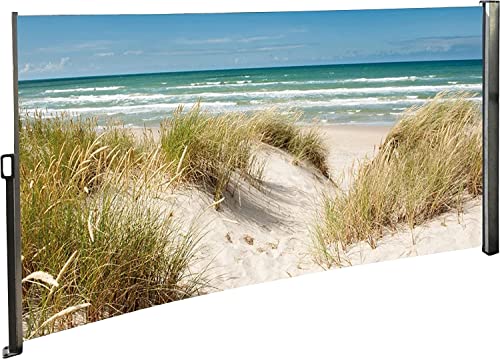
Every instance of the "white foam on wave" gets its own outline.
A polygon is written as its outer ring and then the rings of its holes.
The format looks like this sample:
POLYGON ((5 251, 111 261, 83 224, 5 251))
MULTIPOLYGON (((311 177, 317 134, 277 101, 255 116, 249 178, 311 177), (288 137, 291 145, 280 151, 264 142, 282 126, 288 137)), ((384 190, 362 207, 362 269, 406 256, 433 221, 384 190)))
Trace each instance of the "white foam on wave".
MULTIPOLYGON (((180 104, 191 104, 201 100, 205 107, 225 107, 232 106, 238 110, 246 110, 268 106, 309 108, 314 107, 347 107, 362 106, 367 107, 393 105, 393 110, 405 110, 401 106, 409 106, 427 101, 424 97, 419 100, 418 96, 392 97, 381 98, 372 96, 368 97, 340 98, 329 98, 301 96, 295 92, 290 93, 291 89, 277 92, 270 92, 242 93, 243 97, 248 96, 248 105, 238 105, 235 101, 234 94, 226 94, 218 93, 213 96, 193 95, 135 94, 123 95, 119 94, 98 96, 88 95, 71 97, 45 98, 23 102, 23 107, 44 108, 53 105, 61 106, 70 105, 74 106, 71 110, 86 112, 96 111, 117 109, 120 111, 151 108, 166 109, 176 108, 180 104), (110 103, 110 106, 98 107, 88 105, 110 103), (268 101, 276 98, 285 100, 278 102, 268 101)), ((470 100, 481 101, 480 97, 474 97, 470 100)))
MULTIPOLYGON (((481 84, 462 84, 459 85, 417 86, 387 87, 347 88, 321 89, 297 90, 258 91, 236 92, 205 92, 194 94, 124 94, 102 95, 85 95, 65 97, 50 97, 28 100, 25 105, 49 104, 62 103, 75 104, 113 102, 124 102, 130 104, 137 102, 164 101, 169 102, 193 102, 199 99, 245 99, 253 101, 272 98, 278 99, 301 98, 314 96, 325 97, 337 95, 353 95, 372 94, 389 95, 405 93, 430 93, 444 91, 456 91, 460 90, 479 91, 483 88, 481 84)), ((411 99, 417 99, 418 95, 407 95, 406 98, 411 99)))
POLYGON ((264 102, 270 98, 286 99, 296 97, 300 98, 333 94, 343 94, 345 90, 349 93, 355 89, 325 89, 321 90, 293 90, 271 91, 247 92, 233 92, 229 93, 213 92, 208 92, 196 94, 181 94, 177 95, 157 94, 124 94, 102 95, 86 95, 63 97, 48 97, 29 100, 24 103, 26 106, 30 106, 58 104, 62 105, 66 104, 81 105, 97 103, 105 103, 124 104, 131 105, 139 103, 160 102, 194 102, 200 99, 228 99, 238 98, 250 100, 250 104, 258 104, 264 102))
MULTIPOLYGON (((49 113, 59 113, 63 112, 74 113, 88 113, 105 114, 109 116, 120 114, 133 114, 169 110, 175 110, 181 105, 188 107, 192 107, 198 104, 196 103, 162 103, 158 104, 148 104, 140 105, 120 106, 98 107, 80 107, 60 109, 52 108, 43 109, 49 113)), ((234 102, 209 102, 205 103, 201 103, 202 109, 223 110, 229 108, 235 108, 238 104, 234 102)), ((25 109, 30 115, 39 109, 35 108, 25 109)))
MULTIPOLYGON (((430 100, 424 99, 389 99, 369 97, 370 98, 348 99, 335 99, 323 101, 307 101, 309 100, 301 101, 293 101, 277 104, 273 106, 282 107, 318 108, 325 107, 335 108, 340 107, 352 107, 361 106, 365 109, 369 108, 386 107, 390 107, 395 105, 406 106, 408 107, 400 107, 401 110, 406 110, 409 106, 421 104, 425 103, 430 100)), ((471 97, 466 99, 468 100, 476 102, 481 102, 481 97, 471 97)), ((354 112, 358 113, 362 111, 359 109, 354 112)))
MULTIPOLYGON (((423 104, 429 100, 422 99, 389 99, 370 97, 369 98, 349 99, 334 99, 327 101, 316 101, 298 100, 274 104, 273 107, 287 111, 294 108, 325 108, 328 113, 334 115, 341 108, 349 108, 363 106, 363 109, 378 109, 384 111, 386 107, 397 105, 410 106, 417 104, 423 104)), ((168 113, 173 111, 182 105, 187 109, 197 105, 197 102, 185 102, 183 103, 162 103, 135 105, 112 106, 100 107, 78 107, 61 109, 53 108, 46 108, 44 111, 51 114, 65 112, 72 114, 107 115, 107 116, 122 115, 132 115, 143 114, 152 120, 157 119, 159 113, 168 113)), ((226 111, 238 111, 242 112, 260 110, 270 107, 268 103, 262 103, 251 105, 241 105, 235 102, 225 102, 217 101, 215 102, 202 102, 201 106, 203 110, 218 113, 226 111)), ((402 113, 389 112, 388 114, 377 112, 376 116, 400 115, 402 113)), ((25 109, 30 115, 39 109, 35 108, 25 109)), ((482 98, 477 97, 468 99, 473 101, 480 102, 482 98)), ((355 113, 360 113, 362 110, 356 108, 355 113)))
POLYGON ((343 88, 321 89, 293 90, 260 91, 238 92, 228 92, 224 93, 218 92, 206 92, 195 94, 190 94, 170 95, 176 99, 211 98, 225 98, 229 97, 250 98, 280 98, 301 97, 316 96, 370 94, 385 94, 389 95, 393 94, 410 93, 434 93, 444 91, 458 91, 462 90, 475 91, 481 91, 482 84, 456 84, 458 85, 414 86, 402 86, 398 87, 394 86, 358 88, 343 88))
POLYGON ((218 81, 209 81, 205 82, 200 83, 200 82, 195 83, 191 83, 190 86, 198 87, 198 86, 202 87, 205 86, 209 85, 208 86, 220 85, 224 82, 218 81))
POLYGON ((283 81, 263 82, 241 81, 236 81, 236 83, 228 83, 219 81, 217 82, 204 82, 192 83, 189 85, 185 85, 173 86, 172 89, 185 89, 202 88, 225 87, 236 87, 253 86, 255 87, 277 85, 322 85, 333 84, 356 83, 384 83, 408 81, 427 80, 433 79, 435 77, 427 76, 420 77, 414 76, 405 76, 401 77, 368 78, 343 79, 333 80, 318 80, 296 81, 283 81))
POLYGON ((47 90, 43 92, 45 93, 62 93, 81 92, 102 91, 111 91, 120 89, 124 87, 125 86, 110 86, 106 87, 98 87, 78 88, 61 89, 47 90))
POLYGON ((361 78, 353 79, 339 80, 339 82, 345 83, 349 83, 354 82, 352 83, 363 82, 369 83, 386 82, 391 82, 412 81, 429 79, 429 77, 406 76, 401 76, 403 77, 395 77, 373 78, 361 78))
POLYGON ((112 95, 85 95, 65 97, 47 97, 38 99, 28 100, 26 103, 27 105, 31 105, 39 103, 50 104, 64 103, 71 104, 97 103, 110 102, 121 102, 121 101, 130 103, 136 101, 144 101, 146 102, 160 100, 166 100, 171 96, 160 94, 114 94, 112 95))
MULTIPOLYGON (((253 100, 249 101, 248 105, 242 105, 232 101, 205 101, 201 103, 202 107, 208 110, 215 110, 248 111, 262 109, 271 106, 281 108, 332 108, 359 107, 368 108, 391 107, 393 111, 404 110, 410 106, 424 103, 429 100, 416 98, 416 95, 409 98, 382 98, 376 97, 354 98, 341 99, 337 98, 332 98, 323 100, 313 99, 290 99, 287 101, 277 103, 260 100, 253 100)), ((166 110, 174 110, 181 104, 187 107, 195 105, 197 101, 177 101, 166 103, 162 102, 150 103, 140 103, 128 102, 117 104, 111 106, 95 107, 87 106, 58 109, 57 108, 47 109, 50 112, 61 112, 65 111, 78 113, 83 112, 89 113, 94 112, 111 114, 124 113, 128 114, 150 112, 166 110)), ((34 104, 22 104, 27 107, 30 106, 32 112, 41 107, 34 104)), ((481 97, 472 97, 468 100, 475 101, 481 101, 481 97)), ((356 113, 362 112, 360 109, 355 109, 356 113)), ((165 95, 155 95, 157 98, 165 95)), ((98 101, 90 101, 91 104, 98 101)))
POLYGON ((283 84, 287 84, 287 82, 266 82, 254 83, 250 81, 238 81, 235 83, 224 83, 220 82, 216 83, 212 82, 202 83, 193 83, 189 85, 185 85, 175 86, 171 87, 172 90, 179 89, 192 89, 209 88, 232 87, 261 86, 278 85, 283 84))

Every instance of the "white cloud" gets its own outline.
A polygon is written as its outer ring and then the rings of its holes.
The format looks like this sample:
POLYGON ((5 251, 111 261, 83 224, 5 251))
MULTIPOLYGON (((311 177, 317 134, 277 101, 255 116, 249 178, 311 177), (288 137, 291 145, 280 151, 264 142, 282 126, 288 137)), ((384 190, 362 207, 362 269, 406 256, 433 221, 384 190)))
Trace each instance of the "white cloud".
POLYGON ((241 43, 247 43, 263 41, 274 40, 278 40, 284 38, 284 35, 278 35, 274 36, 259 36, 249 37, 237 39, 234 41, 241 43))
POLYGON ((170 56, 205 56, 218 55, 250 53, 273 52, 298 49, 308 46, 307 44, 285 44, 283 45, 275 45, 260 47, 245 47, 233 49, 204 49, 182 50, 178 50, 162 52, 155 53, 155 55, 170 56))
POLYGON ((21 74, 29 73, 32 70, 33 66, 32 64, 28 63, 26 63, 19 71, 20 75, 21 74))
POLYGON ((176 42, 180 43, 193 45, 204 44, 220 44, 232 42, 232 39, 227 37, 223 37, 225 38, 218 38, 198 39, 180 39, 176 42))
POLYGON ((108 48, 108 46, 112 44, 112 42, 108 40, 96 40, 94 41, 88 41, 74 44, 73 47, 74 49, 87 50, 85 49, 102 50, 108 48))
POLYGON ((143 51, 141 50, 128 50, 124 52, 123 51, 123 55, 139 55, 143 54, 143 51))
POLYGON ((304 27, 296 27, 298 28, 294 28, 289 31, 291 33, 307 33, 308 31, 308 29, 304 27))
POLYGON ((391 42, 377 49, 371 48, 366 49, 360 48, 344 48, 342 52, 325 57, 317 57, 312 59, 316 61, 331 62, 350 62, 355 58, 356 62, 369 60, 370 61, 385 61, 389 58, 393 59, 402 60, 434 57, 441 58, 459 58, 464 54, 468 56, 480 56, 481 50, 481 40, 480 36, 440 36, 435 37, 423 37, 391 42))
POLYGON ((267 41, 274 40, 278 40, 284 38, 284 35, 266 35, 262 36, 237 37, 208 38, 206 39, 180 39, 176 42, 183 44, 196 45, 204 44, 202 45, 213 44, 239 43, 249 43, 267 41))
POLYGON ((57 44, 52 46, 46 47, 40 47, 36 49, 37 52, 48 53, 62 53, 75 52, 98 51, 102 51, 109 50, 110 45, 114 42, 107 40, 96 40, 94 41, 88 41, 76 43, 64 44, 57 44))
POLYGON ((265 47, 261 47, 253 49, 249 49, 252 51, 259 52, 268 52, 273 51, 288 50, 297 49, 305 47, 307 45, 301 44, 292 44, 290 45, 281 45, 265 47))
POLYGON ((35 73, 49 73, 63 70, 68 63, 69 63, 70 59, 69 57, 62 57, 58 62, 54 62, 50 61, 45 63, 36 64, 26 63, 19 72, 20 74, 35 73))
POLYGON ((274 56, 273 59, 276 62, 288 62, 289 58, 285 56, 285 57, 274 56))
POLYGON ((94 56, 101 57, 110 57, 115 55, 114 52, 101 52, 103 53, 98 53, 94 54, 94 56))
POLYGON ((481 44, 481 38, 478 36, 458 36, 454 37, 450 36, 449 37, 443 36, 445 37, 428 37, 402 41, 393 43, 394 48, 391 52, 398 54, 411 54, 424 52, 429 53, 443 53, 466 49, 472 50, 471 49, 479 48, 481 44))

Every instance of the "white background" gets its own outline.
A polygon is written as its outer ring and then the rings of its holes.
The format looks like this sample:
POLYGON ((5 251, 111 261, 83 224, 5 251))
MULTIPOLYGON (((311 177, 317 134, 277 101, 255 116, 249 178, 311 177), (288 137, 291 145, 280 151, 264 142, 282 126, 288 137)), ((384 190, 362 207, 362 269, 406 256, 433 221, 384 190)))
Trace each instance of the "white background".
MULTIPOLYGON (((237 289, 156 307, 29 341, 24 346, 24 358, 138 358, 176 357, 253 358, 445 358, 500 358, 500 290, 499 286, 500 256, 488 257, 475 249, 355 267, 237 289)), ((151 13, 347 9, 446 6, 477 6, 479 1, 319 1, 315 0, 299 1, 254 0, 243 3, 232 0, 192 1, 132 1, 106 0, 96 1, 2 0, 0 7, 0 153, 11 153, 13 148, 12 63, 11 57, 10 12, 17 11, 22 14, 135 13, 151 13)), ((0 346, 8 343, 7 331, 5 213, 5 185, 0 185, 0 346)))

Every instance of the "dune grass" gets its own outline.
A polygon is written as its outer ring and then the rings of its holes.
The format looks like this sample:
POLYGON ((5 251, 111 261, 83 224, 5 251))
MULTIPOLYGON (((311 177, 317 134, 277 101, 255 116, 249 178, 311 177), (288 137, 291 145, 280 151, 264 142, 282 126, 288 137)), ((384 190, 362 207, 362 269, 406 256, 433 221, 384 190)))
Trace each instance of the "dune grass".
POLYGON ((327 159, 328 151, 318 130, 316 127, 302 128, 298 125, 302 115, 300 113, 286 114, 282 114, 275 110, 260 111, 252 117, 250 121, 260 141, 285 151, 289 153, 295 157, 296 161, 304 161, 308 162, 318 169, 324 176, 329 177, 327 159))
POLYGON ((297 124, 300 114, 295 114, 291 117, 281 114, 275 110, 260 111, 250 115, 242 113, 228 113, 221 115, 212 114, 202 111, 199 104, 186 112, 180 106, 171 118, 167 118, 161 125, 160 138, 161 147, 166 158, 174 163, 177 170, 182 169, 182 179, 201 186, 206 190, 213 192, 216 208, 219 208, 223 193, 232 182, 236 187, 242 177, 252 184, 258 184, 261 179, 263 164, 256 159, 255 149, 260 141, 283 150, 294 156, 296 163, 303 161, 309 162, 328 177, 327 150, 316 127, 304 129, 297 124), (182 168, 177 167, 182 161, 182 168))
POLYGON ((250 128, 246 122, 241 120, 241 115, 236 114, 212 115, 202 111, 199 104, 185 113, 182 107, 178 108, 173 115, 162 123, 160 134, 161 147, 167 159, 173 162, 175 169, 183 172, 182 179, 199 185, 205 189, 213 192, 214 198, 218 208, 224 192, 228 189, 231 179, 236 179, 236 186, 240 177, 246 177, 252 180, 259 180, 260 168, 254 155, 255 144, 251 135, 250 128))
POLYGON ((22 118, 20 126, 21 185, 23 256, 23 319, 26 326, 25 337, 30 338, 154 305, 197 295, 208 286, 206 273, 191 273, 189 269, 196 259, 197 245, 201 237, 194 225, 173 221, 168 201, 161 200, 172 186, 184 183, 194 184, 213 195, 216 209, 223 202, 224 192, 236 188, 243 179, 252 186, 258 184, 262 175, 263 164, 255 156, 257 147, 263 142, 289 152, 298 161, 308 161, 327 175, 326 150, 316 129, 302 129, 295 119, 290 120, 273 110, 252 114, 232 113, 217 115, 202 112, 199 105, 185 112, 181 107, 161 124, 158 138, 146 133, 142 142, 130 131, 115 123, 103 129, 98 127, 96 119, 73 118, 67 115, 46 116, 40 113, 22 118))
POLYGON ((100 174, 104 173, 113 162, 114 156, 129 151, 131 156, 135 156, 137 152, 132 135, 121 126, 114 125, 98 130, 97 119, 93 118, 82 119, 72 117, 65 113, 55 116, 46 116, 39 111, 32 116, 24 116, 21 125, 21 135, 22 145, 20 149, 22 157, 27 159, 26 164, 30 169, 34 169, 34 164, 47 167, 53 165, 53 161, 57 159, 61 176, 60 181, 65 182, 73 175, 71 172, 77 164, 80 159, 77 155, 84 149, 98 152, 88 152, 86 161, 79 170, 78 179, 81 185, 86 184, 89 189, 100 181, 100 174))
POLYGON ((335 197, 325 196, 323 213, 316 229, 316 241, 320 262, 329 265, 340 265, 339 249, 361 241, 367 241, 373 248, 384 234, 396 231, 400 225, 407 225, 410 229, 444 212, 452 210, 461 211, 464 203, 468 198, 479 195, 482 190, 482 145, 480 105, 469 100, 468 94, 440 94, 435 98, 422 106, 409 109, 398 124, 390 132, 374 158, 361 163, 352 183, 346 191, 338 193, 335 197))
POLYGON ((23 244, 23 317, 27 339, 81 324, 198 294, 205 284, 203 273, 191 274, 188 267, 194 260, 195 249, 200 237, 189 225, 178 223, 171 218, 169 205, 159 199, 171 183, 164 176, 172 164, 165 162, 159 150, 144 152, 135 150, 128 134, 115 128, 100 134, 93 121, 70 121, 63 116, 49 119, 37 116, 21 121, 20 143, 21 199, 21 221, 23 244))

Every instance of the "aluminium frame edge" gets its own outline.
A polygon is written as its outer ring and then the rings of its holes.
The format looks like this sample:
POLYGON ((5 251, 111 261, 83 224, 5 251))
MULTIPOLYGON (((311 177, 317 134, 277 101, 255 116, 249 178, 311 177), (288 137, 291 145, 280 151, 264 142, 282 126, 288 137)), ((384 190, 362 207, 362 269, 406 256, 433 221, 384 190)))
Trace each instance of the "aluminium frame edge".
POLYGON ((499 193, 498 189, 499 179, 499 10, 500 6, 499 1, 481 1, 483 8, 483 212, 482 251, 489 256, 499 253, 499 193))
POLYGON ((3 349, 3 357, 8 358, 21 354, 23 350, 22 306, 22 279, 20 219, 20 193, 19 170, 19 121, 18 98, 18 60, 17 37, 17 12, 12 12, 12 43, 13 65, 13 87, 14 109, 14 153, 2 156, 1 163, 2 166, 1 177, 6 180, 7 224, 7 265, 8 287, 8 314, 9 342, 8 346, 3 349), (4 174, 4 158, 10 158, 11 169, 9 175, 4 174))

